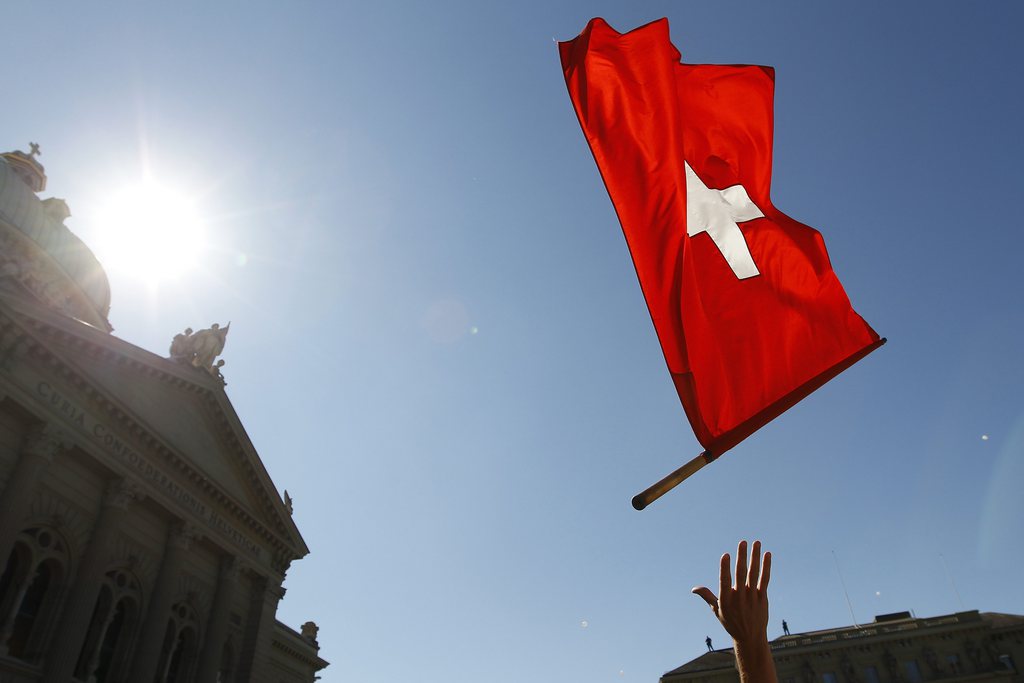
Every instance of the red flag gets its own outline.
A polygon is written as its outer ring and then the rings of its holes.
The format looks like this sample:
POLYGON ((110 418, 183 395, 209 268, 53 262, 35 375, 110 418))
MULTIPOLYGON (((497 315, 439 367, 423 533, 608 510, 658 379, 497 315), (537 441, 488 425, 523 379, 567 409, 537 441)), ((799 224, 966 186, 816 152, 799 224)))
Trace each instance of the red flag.
POLYGON ((774 70, 768 67, 681 64, 679 51, 671 44, 666 18, 621 35, 597 17, 576 39, 559 44, 562 67, 572 102, 619 218, 672 378, 696 437, 711 458, 719 456, 884 342, 855 311, 832 268, 820 233, 775 209, 770 198, 773 128, 774 70))

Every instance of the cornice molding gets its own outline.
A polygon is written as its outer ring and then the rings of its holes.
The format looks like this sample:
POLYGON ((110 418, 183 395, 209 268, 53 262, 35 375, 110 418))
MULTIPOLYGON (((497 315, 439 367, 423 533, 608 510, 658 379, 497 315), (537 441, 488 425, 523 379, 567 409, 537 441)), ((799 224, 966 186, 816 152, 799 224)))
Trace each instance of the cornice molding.
POLYGON ((276 637, 272 639, 272 646, 293 658, 303 663, 314 667, 317 672, 327 667, 329 663, 315 654, 315 649, 313 645, 309 645, 310 649, 314 651, 314 655, 308 652, 304 652, 276 637))

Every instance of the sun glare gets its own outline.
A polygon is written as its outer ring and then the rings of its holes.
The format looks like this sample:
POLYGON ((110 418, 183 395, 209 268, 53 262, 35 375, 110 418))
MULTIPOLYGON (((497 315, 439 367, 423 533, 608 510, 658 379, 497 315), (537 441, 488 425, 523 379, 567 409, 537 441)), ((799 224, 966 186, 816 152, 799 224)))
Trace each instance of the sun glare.
POLYGON ((205 248, 205 230, 193 201, 169 188, 148 181, 120 190, 112 195, 97 215, 100 236, 96 247, 104 268, 115 269, 154 283, 175 278, 198 265, 198 257, 205 248))

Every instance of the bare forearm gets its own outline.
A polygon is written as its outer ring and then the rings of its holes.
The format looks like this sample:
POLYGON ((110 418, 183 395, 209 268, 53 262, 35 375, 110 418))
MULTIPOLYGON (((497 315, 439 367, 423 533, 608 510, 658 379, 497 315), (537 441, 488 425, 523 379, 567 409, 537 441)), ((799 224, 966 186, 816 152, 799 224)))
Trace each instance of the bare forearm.
POLYGON ((734 640, 734 647, 741 683, 777 683, 776 671, 767 639, 757 642, 743 644, 734 640))
POLYGON ((771 552, 766 552, 762 558, 760 541, 754 541, 748 570, 746 541, 740 541, 737 548, 736 575, 736 585, 732 581, 729 553, 724 554, 720 562, 719 593, 718 597, 706 586, 695 587, 692 591, 705 600, 726 630, 733 638, 737 665, 742 683, 777 683, 777 678, 769 644, 767 639, 768 607, 767 589, 771 574, 771 552))

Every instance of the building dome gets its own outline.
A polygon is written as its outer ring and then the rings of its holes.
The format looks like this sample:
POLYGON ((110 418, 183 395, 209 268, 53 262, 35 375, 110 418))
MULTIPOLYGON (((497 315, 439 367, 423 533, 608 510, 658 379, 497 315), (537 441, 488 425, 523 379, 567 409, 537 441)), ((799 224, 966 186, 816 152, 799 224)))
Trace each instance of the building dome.
POLYGON ((46 177, 42 165, 37 161, 38 147, 33 144, 31 154, 18 151, 0 154, 0 289, 29 296, 49 307, 88 323, 107 332, 112 329, 108 321, 110 294, 108 278, 92 251, 63 224, 70 213, 66 201, 57 198, 41 199, 35 194, 45 189, 46 177))

